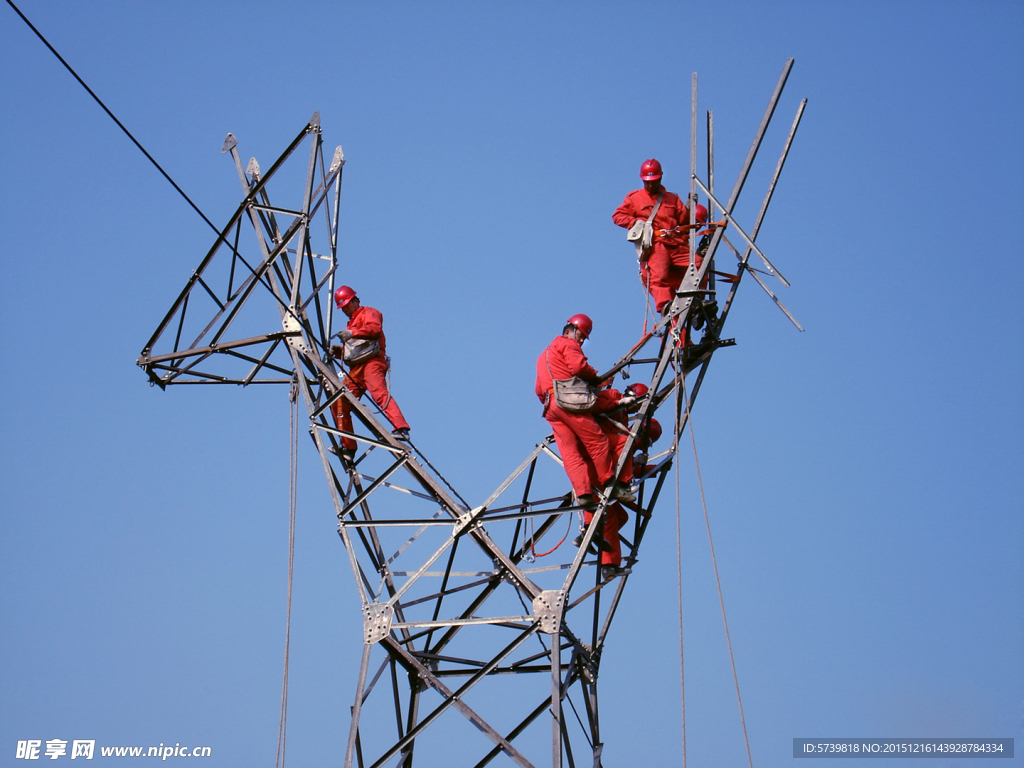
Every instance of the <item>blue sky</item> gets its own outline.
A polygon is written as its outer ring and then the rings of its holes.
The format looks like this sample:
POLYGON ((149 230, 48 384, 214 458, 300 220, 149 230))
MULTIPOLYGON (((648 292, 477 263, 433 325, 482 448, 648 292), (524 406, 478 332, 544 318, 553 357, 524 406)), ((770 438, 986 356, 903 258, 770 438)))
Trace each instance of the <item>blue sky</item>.
MULTIPOLYGON (((685 192, 689 161, 690 74, 700 73, 700 108, 715 111, 718 185, 730 188, 785 58, 797 62, 737 216, 750 226, 800 98, 810 103, 758 243, 794 285, 779 294, 807 330, 800 335, 752 282, 743 284, 727 330, 739 343, 716 354, 693 418, 755 766, 788 765, 794 736, 1021 736, 1024 713, 1024 444, 1020 216, 1024 200, 1024 11, 1018 3, 403 3, 103 3, 21 1, 22 10, 215 223, 225 222, 238 203, 238 178, 219 148, 228 130, 266 167, 317 110, 327 145, 346 149, 341 225, 341 275, 385 315, 395 391, 421 448, 467 498, 485 497, 547 432, 532 392, 534 359, 571 313, 586 311, 596 322, 587 352, 600 369, 617 359, 639 337, 644 312, 631 249, 610 219, 648 156, 663 161, 668 189, 685 192)), ((0 9, 3 282, 2 465, 0 755, 25 738, 95 738, 99 744, 210 744, 213 766, 249 766, 273 761, 280 691, 287 564, 288 407, 284 388, 150 388, 133 360, 211 243, 211 232, 6 5, 0 9)), ((289 723, 289 764, 340 764, 362 639, 357 600, 312 445, 301 443, 289 723)), ((665 504, 609 639, 601 673, 605 765, 679 765, 679 709, 674 504, 665 504)), ((692 461, 683 453, 681 484, 689 758, 696 765, 737 765, 745 758, 692 461)), ((445 766, 444 759, 423 752, 416 765, 445 766)))

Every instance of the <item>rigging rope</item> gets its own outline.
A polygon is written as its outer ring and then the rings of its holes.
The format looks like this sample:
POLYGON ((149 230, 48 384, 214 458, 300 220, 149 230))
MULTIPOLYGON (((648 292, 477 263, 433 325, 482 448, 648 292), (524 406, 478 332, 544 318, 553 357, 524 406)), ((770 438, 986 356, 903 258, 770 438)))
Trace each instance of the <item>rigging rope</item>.
POLYGON ((567 531, 554 547, 545 552, 539 553, 535 552, 535 531, 533 517, 529 518, 529 522, 531 538, 531 551, 533 558, 542 557, 549 555, 558 549, 566 540, 571 529, 572 523, 572 515, 568 515, 568 524, 567 531))
POLYGON ((220 231, 179 186, 93 91, 11 0, 7 0, 7 2, 35 34, 117 125, 185 200, 219 236, 220 231))
MULTIPOLYGON (((735 662, 726 613, 713 542, 709 518, 701 475, 693 427, 685 385, 685 378, 681 378, 681 384, 680 388, 685 406, 686 421, 690 432, 696 471, 708 537, 713 567, 723 620, 724 627, 735 686, 749 766, 753 768, 752 760, 735 662)), ((677 466, 677 484, 678 482, 678 464, 677 466)), ((685 746, 684 748, 684 765, 685 763, 685 746)))
MULTIPOLYGON (((679 399, 681 395, 685 397, 684 389, 681 385, 676 391, 675 425, 672 449, 675 459, 676 528, 677 550, 677 581, 678 603, 681 704, 682 762, 683 768, 687 766, 686 734, 683 623, 682 561, 681 538, 680 487, 680 467, 678 447, 679 441, 681 404, 679 399)), ((682 382, 686 382, 683 374, 680 349, 677 344, 674 352, 676 372, 682 382)))
POLYGON ((656 324, 650 303, 651 299, 649 290, 650 288, 650 273, 649 269, 645 270, 646 262, 640 262, 640 266, 641 272, 646 274, 646 279, 642 279, 641 282, 644 292, 644 307, 645 305, 644 315, 643 336, 646 336, 648 329, 648 323, 650 318, 656 324))
POLYGON ((290 622, 292 598, 296 510, 297 486, 298 420, 297 387, 294 383, 289 395, 290 403, 290 451, 289 474, 289 541, 286 625, 284 663, 277 752, 275 768, 284 768, 285 760, 286 729, 288 694, 290 637, 290 622))

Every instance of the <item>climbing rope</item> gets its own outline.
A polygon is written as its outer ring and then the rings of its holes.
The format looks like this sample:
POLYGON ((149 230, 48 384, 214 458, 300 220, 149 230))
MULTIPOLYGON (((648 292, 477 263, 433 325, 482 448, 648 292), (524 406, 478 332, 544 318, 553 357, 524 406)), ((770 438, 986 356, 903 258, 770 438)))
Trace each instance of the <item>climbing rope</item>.
MULTIPOLYGON (((684 659, 683 626, 682 556, 681 543, 680 464, 678 451, 680 426, 679 418, 682 407, 679 399, 683 390, 682 386, 677 388, 676 393, 675 424, 673 439, 672 452, 675 457, 676 534, 677 544, 677 578, 679 645, 680 665, 681 711, 682 763, 683 768, 687 766, 686 736, 684 659)), ((678 345, 674 351, 676 369, 681 381, 685 380, 682 374, 681 354, 678 345)))
POLYGON ((289 394, 290 406, 290 451, 289 474, 289 509, 288 576, 285 645, 280 718, 275 768, 284 768, 285 762, 286 730, 288 692, 290 637, 290 622, 292 599, 295 532, 297 488, 298 421, 297 386, 294 382, 289 394))
POLYGON ((638 261, 641 271, 645 275, 645 279, 641 281, 644 292, 644 312, 643 337, 646 337, 648 330, 648 325, 649 319, 653 320, 653 313, 650 301, 650 270, 644 268, 648 265, 646 261, 642 262, 638 261))
MULTIPOLYGON (((725 633, 734 680, 749 766, 753 768, 752 760, 735 662, 719 575, 706 502, 699 463, 692 420, 685 388, 685 378, 681 377, 680 390, 685 409, 686 420, 690 433, 697 477, 701 498, 718 594, 722 614, 725 633)), ((677 462, 677 507, 678 505, 678 466, 677 462)), ((685 764, 685 739, 684 741, 684 766, 685 764)), ((678 421, 679 407, 676 411, 678 421)), ((676 440, 678 441, 678 427, 676 440)))

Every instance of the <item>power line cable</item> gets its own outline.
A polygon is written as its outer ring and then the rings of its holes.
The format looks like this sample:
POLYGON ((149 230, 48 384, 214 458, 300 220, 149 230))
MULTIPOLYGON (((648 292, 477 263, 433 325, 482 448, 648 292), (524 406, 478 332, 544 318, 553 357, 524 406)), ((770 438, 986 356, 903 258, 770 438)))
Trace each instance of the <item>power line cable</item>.
POLYGON ((210 227, 220 236, 220 231, 160 165, 94 92, 11 0, 6 1, 27 25, 108 115, 146 157, 210 227))

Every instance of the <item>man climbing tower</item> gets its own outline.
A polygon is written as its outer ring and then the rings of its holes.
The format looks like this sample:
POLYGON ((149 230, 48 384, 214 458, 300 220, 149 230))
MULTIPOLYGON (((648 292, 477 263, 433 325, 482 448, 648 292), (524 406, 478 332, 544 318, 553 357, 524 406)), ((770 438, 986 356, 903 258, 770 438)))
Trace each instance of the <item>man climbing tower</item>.
MULTIPOLYGON (((382 313, 371 307, 361 305, 355 290, 342 284, 334 293, 336 304, 348 318, 346 329, 336 334, 343 345, 332 345, 331 352, 334 357, 341 359, 350 367, 343 383, 357 399, 367 391, 392 423, 394 436, 401 440, 408 440, 410 429, 398 405, 389 392, 386 377, 390 362, 386 354, 386 340, 382 328, 382 313)), ((332 412, 338 428, 347 432, 353 432, 351 406, 345 398, 340 398, 332 404, 332 412)), ((342 454, 349 459, 355 454, 356 441, 345 436, 342 440, 342 454)))
MULTIPOLYGON (((662 185, 663 172, 661 164, 655 159, 648 159, 641 165, 640 176, 644 184, 642 189, 631 191, 612 215, 613 222, 630 231, 628 238, 636 244, 640 268, 640 279, 654 300, 657 311, 662 312, 671 302, 690 264, 689 211, 679 196, 666 190, 662 185)), ((702 260, 698 255, 696 262, 698 269, 702 260)), ((706 208, 703 213, 706 221, 706 208)))
MULTIPOLYGON (((550 424, 567 474, 579 505, 590 510, 598 505, 592 484, 604 489, 611 480, 613 468, 609 441, 591 412, 596 401, 596 392, 589 392, 587 387, 599 384, 597 371, 588 363, 581 346, 591 333, 593 325, 588 315, 576 314, 567 321, 560 336, 555 338, 538 358, 535 392, 544 407, 543 416, 550 424), (593 481, 588 464, 592 467, 593 481), (559 390, 556 395, 556 382, 559 390)), ((627 485, 616 483, 612 489, 612 499, 631 501, 635 500, 627 485)))

